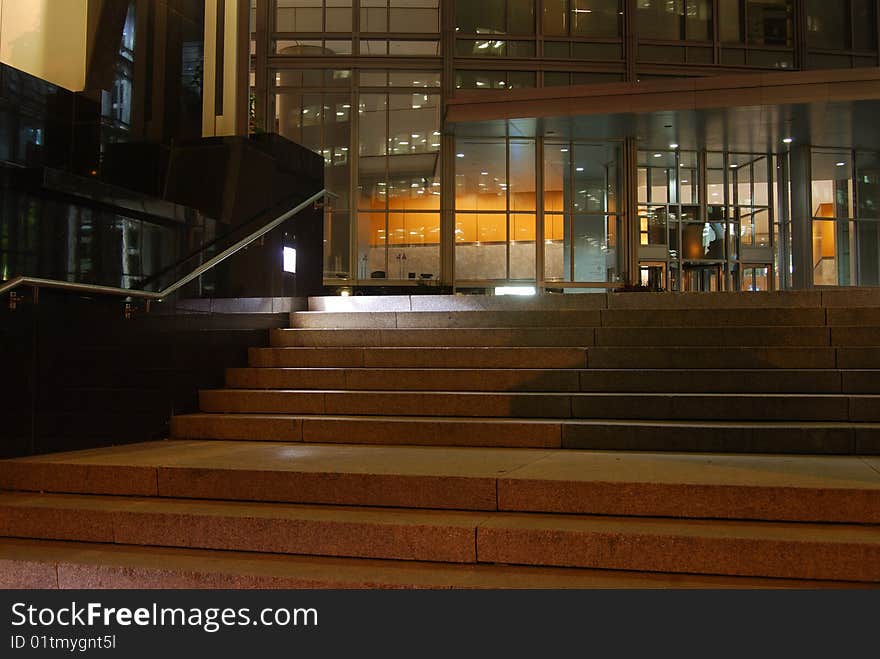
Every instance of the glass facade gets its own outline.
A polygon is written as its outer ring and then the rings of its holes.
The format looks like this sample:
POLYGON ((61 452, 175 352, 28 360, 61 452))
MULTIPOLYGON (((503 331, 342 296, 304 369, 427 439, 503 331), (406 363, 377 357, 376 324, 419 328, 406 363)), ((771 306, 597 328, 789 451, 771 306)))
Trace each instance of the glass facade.
MULTIPOLYGON (((624 143, 494 128, 481 136, 449 134, 443 127, 444 101, 454 94, 779 70, 877 66, 877 0, 746 0, 504 0, 253 0, 254 12, 265 11, 264 28, 254 19, 253 93, 263 114, 254 121, 324 155, 327 187, 336 194, 325 222, 325 279, 328 284, 363 286, 449 285, 478 288, 509 282, 567 291, 619 286, 628 281, 675 290, 762 290, 789 286, 792 265, 790 217, 778 206, 791 183, 782 174, 785 154, 644 149, 627 160, 624 143)), ((856 285, 880 281, 875 255, 879 246, 873 210, 880 175, 866 151, 847 158, 853 208, 842 209, 831 176, 812 183, 815 285, 856 285)))

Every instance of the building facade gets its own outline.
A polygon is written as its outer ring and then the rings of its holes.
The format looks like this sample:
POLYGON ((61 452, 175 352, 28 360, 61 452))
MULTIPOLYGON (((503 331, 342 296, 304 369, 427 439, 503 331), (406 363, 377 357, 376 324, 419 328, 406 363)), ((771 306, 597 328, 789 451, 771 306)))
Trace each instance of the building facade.
POLYGON ((447 119, 450 100, 509 97, 513 103, 534 91, 547 97, 569 86, 662 85, 683 79, 758 73, 878 67, 876 0, 509 0, 253 0, 252 5, 252 130, 277 132, 324 155, 327 185, 338 196, 326 217, 324 282, 339 287, 442 285, 466 290, 521 284, 544 290, 601 290, 637 283, 670 290, 768 290, 794 287, 880 285, 877 145, 871 135, 824 145, 780 129, 773 143, 736 140, 707 131, 687 137, 675 117, 662 125, 648 112, 649 126, 626 130, 600 122, 511 121, 457 124, 447 119), (801 216, 792 218, 791 185, 806 186, 809 197, 801 216), (792 241, 792 220, 808 233, 810 240, 792 241), (792 167, 789 154, 795 149, 803 167, 792 167))

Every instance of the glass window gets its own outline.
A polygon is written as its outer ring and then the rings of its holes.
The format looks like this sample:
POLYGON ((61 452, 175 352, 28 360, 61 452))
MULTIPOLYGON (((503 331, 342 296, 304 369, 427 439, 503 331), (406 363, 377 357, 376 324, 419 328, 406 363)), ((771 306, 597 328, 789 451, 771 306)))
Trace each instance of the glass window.
POLYGON ((572 44, 572 55, 573 59, 593 60, 618 60, 622 59, 622 49, 620 44, 610 43, 580 43, 576 42, 572 44))
POLYGON ((544 0, 543 5, 543 15, 542 20, 543 34, 549 36, 568 36, 569 17, 568 12, 568 0, 544 0))
POLYGON ((507 32, 506 19, 506 0, 480 0, 479 2, 467 1, 456 3, 456 27, 459 32, 467 34, 503 34, 507 32))
POLYGON ((388 24, 387 5, 386 0, 361 0, 360 5, 360 28, 361 32, 387 32, 388 28, 388 24))
POLYGON ((637 29, 640 38, 671 40, 681 39, 682 33, 682 19, 684 15, 684 0, 640 0, 638 4, 637 19, 637 29))
POLYGON ((394 87, 440 87, 440 72, 418 71, 390 71, 388 77, 388 85, 394 87))
POLYGON ((456 145, 456 279, 461 280, 488 280, 521 279, 534 280, 536 256, 536 212, 535 141, 526 139, 459 139, 456 145))
POLYGON ((764 45, 791 46, 792 18, 791 0, 745 0, 746 6, 746 25, 747 39, 749 44, 764 45))
POLYGON ((845 1, 828 2, 828 0, 807 0, 807 21, 808 43, 811 47, 832 50, 848 50, 850 45, 849 26, 849 3, 845 1))
POLYGON ((858 188, 858 218, 880 219, 880 154, 864 152, 859 152, 856 156, 856 177, 858 188))
POLYGON ((440 54, 439 49, 439 41, 411 41, 393 40, 388 42, 388 54, 394 56, 437 56, 440 54))
POLYGON ((277 32, 323 32, 323 5, 322 0, 277 0, 275 28, 277 32))
POLYGON ((572 219, 571 228, 573 247, 573 282, 599 282, 614 281, 618 278, 616 263, 616 238, 618 234, 618 217, 574 215, 572 219))
POLYGON ((508 27, 511 34, 535 34, 535 0, 508 0, 507 4, 508 8, 508 27))
POLYGON ((719 5, 719 21, 720 37, 722 42, 737 43, 743 43, 741 7, 741 0, 720 0, 719 5))
POLYGON ((638 4, 637 27, 640 38, 670 40, 688 39, 693 40, 712 40, 712 0, 641 0, 638 4))
POLYGON ((852 0, 853 49, 862 51, 873 50, 877 49, 877 26, 874 0, 852 0))
POLYGON ((390 0, 389 21, 390 31, 398 33, 439 33, 439 0, 390 0))
POLYGON ((350 33, 352 29, 352 4, 351 0, 325 0, 325 32, 345 32, 350 33))
POLYGON ((687 40, 696 40, 709 41, 713 40, 712 10, 712 4, 711 0, 688 0, 686 4, 686 18, 685 22, 686 36, 687 40))
POLYGON ((815 150, 812 154, 811 164, 812 178, 812 217, 845 219, 854 217, 853 209, 852 170, 852 154, 848 151, 837 151, 815 150))
POLYGON ((618 37, 621 31, 622 13, 619 0, 571 0, 571 34, 576 36, 610 38, 618 37))
POLYGON ((851 280, 850 275, 851 236, 850 223, 845 221, 839 222, 822 220, 813 222, 812 242, 813 250, 813 283, 817 286, 844 286, 849 285, 851 280))

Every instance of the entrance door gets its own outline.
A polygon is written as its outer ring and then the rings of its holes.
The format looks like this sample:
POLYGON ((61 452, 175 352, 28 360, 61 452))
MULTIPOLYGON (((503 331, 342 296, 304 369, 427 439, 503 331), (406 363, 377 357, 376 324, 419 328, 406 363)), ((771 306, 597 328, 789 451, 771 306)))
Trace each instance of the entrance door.
POLYGON ((685 263, 683 267, 683 290, 690 292, 716 292, 724 290, 723 285, 723 279, 724 271, 723 264, 719 263, 715 264, 689 264, 685 263))

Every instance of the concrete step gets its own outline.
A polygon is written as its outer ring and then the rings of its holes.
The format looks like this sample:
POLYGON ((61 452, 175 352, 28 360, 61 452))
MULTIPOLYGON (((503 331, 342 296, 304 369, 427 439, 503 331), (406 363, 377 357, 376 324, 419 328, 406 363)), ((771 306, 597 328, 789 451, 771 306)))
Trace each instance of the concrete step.
MULTIPOLYGON (((826 327, 798 327, 776 326, 752 327, 724 326, 717 327, 605 327, 596 329, 595 346, 635 346, 654 347, 677 346, 681 347, 700 346, 829 346, 831 331, 826 327)), ((842 335, 838 339, 844 340, 849 337, 842 335)))
POLYGON ((345 507, 223 501, 208 501, 8 492, 0 494, 0 536, 140 545, 311 555, 466 563, 477 563, 475 540, 477 526, 486 514, 467 512, 345 507))
POLYGON ((876 305, 869 307, 827 308, 827 324, 833 327, 880 327, 880 305, 876 305))
POLYGON ((721 589, 862 588, 867 585, 858 583, 671 574, 479 564, 454 564, 298 556, 244 552, 125 546, 107 544, 8 539, 0 539, 0 588, 13 589, 197 589, 201 588, 230 589, 250 588, 261 589, 370 588, 593 589, 620 588, 635 589, 680 588, 721 589))
POLYGON ((748 346, 863 346, 880 345, 880 334, 874 335, 875 328, 781 327, 770 326, 758 327, 731 326, 727 327, 640 327, 574 328, 551 325, 542 329, 500 327, 481 329, 444 328, 426 329, 277 329, 272 336, 273 346, 353 347, 413 346, 417 347, 462 346, 469 347, 492 346, 522 347, 585 346, 748 346))
POLYGON ((687 309, 665 308, 627 308, 601 310, 601 326, 606 327, 758 327, 774 326, 817 327, 826 325, 826 311, 822 308, 691 308, 687 309))
POLYGON ((838 346, 875 347, 880 346, 880 327, 874 326, 864 326, 860 327, 846 326, 830 328, 831 332, 831 344, 838 346))
POLYGON ((880 305, 880 289, 840 289, 824 291, 815 290, 801 291, 698 293, 594 293, 578 295, 497 296, 477 295, 443 295, 320 297, 308 298, 309 311, 346 312, 451 311, 486 310, 624 309, 630 308, 679 309, 724 308, 734 309, 760 308, 870 307, 880 305))
POLYGON ((754 327, 637 327, 591 328, 549 327, 542 328, 516 328, 366 329, 281 329, 272 331, 271 344, 277 347, 488 347, 633 346, 830 346, 880 346, 880 327, 792 327, 776 326, 754 327))
POLYGON ((605 369, 476 369, 256 368, 233 368, 226 371, 226 383, 229 388, 264 389, 322 389, 420 391, 483 391, 628 392, 633 393, 663 391, 670 393, 880 393, 880 370, 847 371, 831 370, 767 370, 605 369))
POLYGON ((880 455, 880 424, 752 422, 694 422, 618 420, 582 421, 567 419, 516 419, 378 416, 324 416, 229 414, 191 414, 172 417, 171 436, 180 439, 304 442, 308 443, 529 448, 555 448, 603 450, 694 451, 701 452, 846 455, 880 455))
POLYGON ((880 458, 570 451, 525 449, 305 445, 260 442, 166 441, 0 461, 0 490, 253 501, 359 506, 652 517, 700 518, 880 524, 880 458))
POLYGON ((304 442, 312 444, 369 444, 407 446, 439 446, 529 448, 560 448, 562 444, 562 423, 558 421, 519 419, 471 419, 428 417, 384 417, 223 414, 190 414, 173 417, 171 421, 171 436, 178 439, 304 442))
POLYGON ((335 313, 331 312, 291 312, 290 323, 292 328, 332 329, 457 328, 536 327, 594 327, 600 325, 600 312, 596 310, 517 310, 489 311, 461 311, 439 312, 428 311, 406 312, 374 312, 370 313, 354 312, 335 313))
POLYGON ((418 416, 609 419, 808 421, 880 422, 880 397, 826 394, 694 394, 513 392, 314 390, 221 389, 200 391, 200 408, 202 412, 257 414, 300 414, 418 416))
MULTIPOLYGON (((797 369, 878 368, 870 363, 862 364, 857 353, 853 352, 846 363, 838 363, 838 354, 847 351, 864 352, 867 348, 775 347, 597 347, 587 349, 589 369, 797 369)), ((876 359, 880 366, 880 349, 876 359)))
POLYGON ((577 368, 584 368, 586 364, 586 351, 582 348, 520 348, 485 347, 443 348, 295 348, 252 348, 249 352, 249 365, 253 367, 371 368, 577 368))
POLYGON ((585 347, 594 345, 595 329, 555 327, 551 328, 507 328, 385 329, 284 329, 273 331, 270 337, 271 345, 278 347, 484 347, 561 347, 566 346, 585 347))
POLYGON ((810 579, 834 579, 873 582, 880 582, 880 527, 718 521, 541 515, 494 515, 477 527, 477 559, 486 562, 566 567, 575 567, 810 579))
POLYGON ((0 493, 0 536, 11 537, 306 555, 464 563, 501 563, 562 567, 781 578, 880 582, 880 526, 868 526, 530 514, 482 513, 210 501, 196 501, 46 494, 0 493))
POLYGON ((822 308, 734 308, 658 309, 621 309, 583 310, 560 309, 522 310, 447 311, 443 312, 428 311, 326 312, 295 312, 290 315, 291 328, 312 329, 362 329, 387 330, 391 329, 484 328, 525 328, 568 327, 579 328, 602 327, 712 327, 735 326, 805 326, 818 327, 826 325, 826 310, 822 308))
POLYGON ((838 368, 859 370, 866 369, 880 369, 880 347, 842 347, 837 349, 837 358, 838 368))

